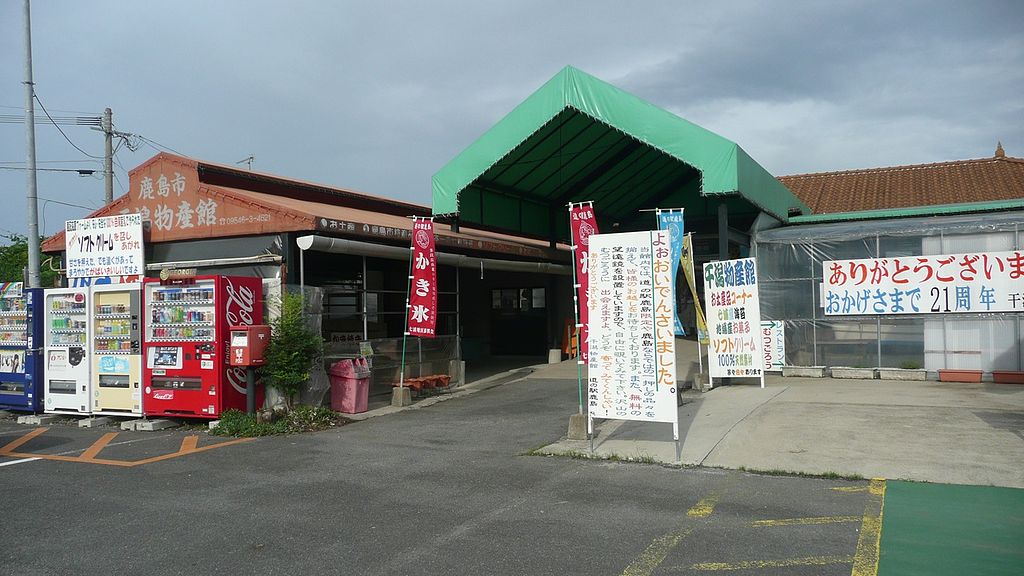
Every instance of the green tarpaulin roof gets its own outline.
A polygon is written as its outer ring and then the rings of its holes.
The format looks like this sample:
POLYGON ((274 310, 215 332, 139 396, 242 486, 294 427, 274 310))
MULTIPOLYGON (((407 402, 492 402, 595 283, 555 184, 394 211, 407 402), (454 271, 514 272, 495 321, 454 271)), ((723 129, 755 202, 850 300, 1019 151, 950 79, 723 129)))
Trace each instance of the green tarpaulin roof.
POLYGON ((616 222, 636 219, 638 209, 658 207, 685 207, 689 216, 713 215, 719 202, 708 202, 709 197, 725 197, 731 213, 764 211, 784 221, 793 210, 809 213, 809 208, 741 149, 739 145, 574 68, 567 66, 433 176, 433 213, 458 215, 460 222, 545 238, 564 237, 565 203, 593 200, 598 217, 616 222))

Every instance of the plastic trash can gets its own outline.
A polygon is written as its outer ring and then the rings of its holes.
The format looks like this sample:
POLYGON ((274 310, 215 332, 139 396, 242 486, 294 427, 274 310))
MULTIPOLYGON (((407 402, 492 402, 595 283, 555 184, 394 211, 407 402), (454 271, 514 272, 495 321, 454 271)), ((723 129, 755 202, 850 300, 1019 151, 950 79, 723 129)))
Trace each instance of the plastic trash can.
POLYGON ((368 376, 361 378, 362 370, 357 369, 357 364, 360 359, 352 360, 346 359, 332 364, 328 370, 331 386, 331 408, 339 412, 353 414, 367 411, 368 401, 368 386, 369 380, 368 376))

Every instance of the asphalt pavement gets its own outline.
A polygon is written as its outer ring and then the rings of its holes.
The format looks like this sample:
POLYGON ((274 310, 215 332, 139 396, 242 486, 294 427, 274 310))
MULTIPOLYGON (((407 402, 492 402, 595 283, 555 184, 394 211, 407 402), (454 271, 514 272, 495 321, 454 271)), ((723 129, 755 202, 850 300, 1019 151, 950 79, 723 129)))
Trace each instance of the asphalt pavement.
MULTIPOLYGON (((152 433, 81 429, 65 425, 36 429, 0 421, 0 443, 39 458, 0 456, 0 478, 6 489, 0 504, 0 574, 349 574, 603 574, 636 576, 658 574, 843 574, 962 573, 963 566, 982 568, 971 573, 1018 574, 1024 558, 1013 544, 1024 538, 1024 506, 1018 489, 970 488, 981 522, 962 526, 997 526, 1002 535, 994 546, 983 530, 961 530, 944 546, 984 550, 998 561, 981 564, 969 553, 944 573, 942 556, 927 552, 929 543, 910 535, 948 506, 949 492, 931 493, 927 484, 903 483, 887 497, 885 480, 872 480, 871 468, 841 467, 845 461, 885 465, 886 438, 908 441, 954 423, 939 420, 922 429, 932 413, 981 421, 968 436, 999 433, 1004 444, 975 455, 978 467, 995 471, 1016 466, 1018 388, 958 388, 930 382, 917 389, 896 383, 772 382, 764 390, 747 386, 723 387, 687 400, 684 454, 703 454, 702 467, 678 466, 586 458, 585 450, 559 457, 542 454, 566 435, 569 415, 578 410, 574 364, 565 363, 506 375, 398 411, 382 409, 365 420, 320 433, 259 439, 230 445, 197 429, 152 433), (815 471, 852 472, 847 479, 754 474, 720 466, 783 470, 814 462, 846 447, 851 448, 815 467, 815 471), (858 387, 889 387, 886 395, 867 395, 858 387), (842 413, 866 405, 871 414, 847 418, 842 413), (765 457, 731 466, 728 456, 765 457), (912 426, 905 432, 890 428, 892 419, 912 426), (104 459, 138 463, 129 467, 101 463, 104 459), (795 413, 803 416, 779 430, 795 413)), ((598 446, 664 441, 667 425, 644 430, 622 424, 598 437, 598 446)), ((908 470, 938 457, 912 454, 928 443, 899 448, 908 470)), ((948 520, 940 520, 930 533, 949 536, 948 520)), ((971 507, 950 511, 954 519, 971 507)))

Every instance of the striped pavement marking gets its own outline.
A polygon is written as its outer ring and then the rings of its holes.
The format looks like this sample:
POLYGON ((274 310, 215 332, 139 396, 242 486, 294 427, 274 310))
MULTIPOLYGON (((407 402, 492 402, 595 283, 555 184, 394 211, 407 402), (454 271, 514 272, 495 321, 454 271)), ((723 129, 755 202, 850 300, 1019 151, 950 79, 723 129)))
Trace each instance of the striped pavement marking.
POLYGON ((704 571, 722 571, 743 570, 800 566, 818 566, 853 563, 854 556, 846 556, 830 555, 771 560, 758 560, 729 563, 700 563, 691 565, 688 569, 704 571))
POLYGON ((868 487, 869 496, 864 513, 852 569, 851 576, 877 576, 879 559, 879 547, 883 517, 886 482, 884 478, 873 478, 868 487))
POLYGON ((95 464, 129 468, 143 465, 247 442, 254 440, 254 438, 242 438, 198 447, 199 436, 195 435, 188 436, 183 439, 180 448, 174 452, 134 461, 112 460, 98 458, 99 453, 120 433, 116 432, 107 433, 97 440, 78 456, 69 456, 61 454, 45 454, 18 452, 18 448, 46 432, 50 428, 40 427, 29 432, 0 448, 0 456, 19 458, 18 462, 32 461, 41 459, 46 460, 95 464))
POLYGON ((827 517, 808 517, 798 518, 761 520, 752 522, 752 526, 757 527, 792 526, 797 525, 816 525, 840 523, 862 522, 862 516, 829 516, 827 517))

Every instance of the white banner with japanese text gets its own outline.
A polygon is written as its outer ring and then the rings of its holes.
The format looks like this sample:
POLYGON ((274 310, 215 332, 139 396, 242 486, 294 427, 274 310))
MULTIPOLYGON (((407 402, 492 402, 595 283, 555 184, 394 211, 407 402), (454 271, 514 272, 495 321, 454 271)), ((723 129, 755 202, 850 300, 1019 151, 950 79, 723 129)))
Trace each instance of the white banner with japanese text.
POLYGON ((822 305, 826 315, 876 315, 1017 312, 1024 311, 1024 251, 1009 251, 831 261, 823 261, 822 305))
POLYGON ((121 215, 66 221, 65 230, 66 265, 68 278, 145 275, 142 218, 141 214, 123 214, 121 215))
POLYGON ((588 400, 590 417, 614 419, 677 423, 676 380, 674 327, 674 301, 672 297, 672 275, 678 263, 678 254, 672 254, 668 231, 590 235, 590 273, 588 278, 590 297, 590 353, 588 367, 588 400))
POLYGON ((785 327, 782 321, 769 320, 760 322, 764 359, 764 369, 767 371, 781 371, 785 365, 785 327))
POLYGON ((709 354, 710 376, 714 378, 728 377, 733 378, 739 377, 762 378, 764 369, 764 348, 762 344, 758 282, 756 262, 752 257, 734 260, 710 262, 704 265, 704 285, 709 337, 709 354))

